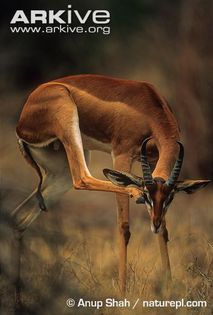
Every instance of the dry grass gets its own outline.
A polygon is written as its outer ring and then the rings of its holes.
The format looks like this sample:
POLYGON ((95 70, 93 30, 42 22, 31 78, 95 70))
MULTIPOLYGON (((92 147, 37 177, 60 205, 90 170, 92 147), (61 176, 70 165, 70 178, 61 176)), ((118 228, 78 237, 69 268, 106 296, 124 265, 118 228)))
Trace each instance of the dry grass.
MULTIPOLYGON (((156 236, 151 233, 148 215, 144 207, 135 204, 131 200, 131 231, 132 235, 129 246, 127 298, 133 303, 138 296, 141 300, 165 299, 208 300, 208 309, 163 309, 144 309, 139 305, 135 310, 121 309, 104 309, 97 311, 93 309, 67 309, 65 302, 68 297, 103 300, 107 297, 118 297, 117 247, 115 197, 110 193, 75 191, 69 192, 61 199, 60 203, 47 213, 43 213, 25 234, 22 262, 23 301, 26 309, 22 314, 45 315, 86 314, 119 315, 133 314, 138 315, 149 313, 153 314, 203 314, 207 315, 213 313, 213 269, 213 239, 212 230, 213 220, 212 209, 213 199, 210 187, 191 196, 181 194, 177 195, 167 214, 167 218, 170 235, 169 249, 173 276, 173 284, 169 293, 165 294, 163 287, 160 256, 156 236)), ((36 176, 20 157, 11 128, 8 134, 9 141, 2 157, 3 173, 3 208, 9 211, 14 208, 16 204, 29 194, 35 185, 36 176)), ((92 174, 100 178, 102 168, 111 166, 110 158, 106 154, 96 153, 91 165, 92 174)), ((0 292, 4 297, 5 291, 2 281, 0 292)), ((134 171, 140 175, 140 169, 136 167, 134 171)))
MULTIPOLYGON (((71 200, 77 193, 75 192, 66 197, 58 208, 47 214, 45 219, 40 217, 31 230, 26 233, 24 254, 22 264, 22 278, 25 285, 24 298, 25 303, 33 309, 37 305, 45 304, 38 314, 49 314, 51 304, 51 314, 72 314, 70 310, 65 308, 65 302, 67 297, 94 299, 100 300, 109 297, 116 297, 118 291, 117 255, 114 211, 111 202, 112 196, 104 194, 102 199, 95 200, 88 205, 87 198, 81 198, 76 209, 70 206, 71 200), (108 203, 110 209, 105 209, 108 203)), ((190 300, 208 300, 208 309, 175 310, 171 309, 164 310, 163 314, 211 314, 213 275, 212 269, 213 261, 213 250, 211 236, 210 210, 208 206, 211 196, 209 192, 189 197, 185 196, 179 196, 171 208, 168 217, 170 229, 170 240, 169 247, 173 277, 173 284, 170 292, 166 294, 163 289, 161 265, 156 238, 149 230, 149 224, 145 210, 132 207, 132 237, 129 247, 128 278, 127 298, 131 301, 135 301, 138 296, 143 300, 165 299, 169 298, 176 300, 184 298, 190 300), (204 201, 199 209, 198 205, 201 201, 201 195, 206 197, 206 206, 204 201), (187 219, 193 210, 191 222, 187 219), (180 208, 185 203, 185 209, 180 208)), ((138 306, 135 311, 108 309, 99 311, 97 314, 144 314, 151 311, 138 306)), ((80 310, 74 309, 73 314, 80 314, 80 310)), ((158 310, 151 310, 153 314, 160 314, 158 310)), ((82 314, 90 314, 88 309, 82 312, 82 314)), ((96 313, 92 309, 91 314, 96 313)))

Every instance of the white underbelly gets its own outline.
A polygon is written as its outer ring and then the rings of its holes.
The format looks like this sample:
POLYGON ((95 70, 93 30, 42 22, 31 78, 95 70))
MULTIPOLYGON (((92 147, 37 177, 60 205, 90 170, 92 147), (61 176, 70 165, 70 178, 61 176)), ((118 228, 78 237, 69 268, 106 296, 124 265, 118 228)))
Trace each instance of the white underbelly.
POLYGON ((91 137, 86 136, 85 134, 81 133, 82 140, 84 149, 91 150, 96 150, 105 152, 110 153, 111 153, 112 149, 112 147, 110 143, 105 143, 97 140, 91 137))
MULTIPOLYGON (((111 153, 112 149, 111 144, 109 143, 105 143, 97 140, 91 137, 86 136, 85 134, 81 133, 82 141, 83 145, 83 149, 92 150, 96 150, 104 152, 111 153)), ((22 141, 23 141, 33 147, 41 147, 39 148, 45 147, 49 145, 53 142, 57 144, 56 145, 58 144, 57 138, 52 138, 44 142, 38 143, 32 143, 26 142, 24 139, 20 139, 17 135, 18 141, 19 139, 22 141)))

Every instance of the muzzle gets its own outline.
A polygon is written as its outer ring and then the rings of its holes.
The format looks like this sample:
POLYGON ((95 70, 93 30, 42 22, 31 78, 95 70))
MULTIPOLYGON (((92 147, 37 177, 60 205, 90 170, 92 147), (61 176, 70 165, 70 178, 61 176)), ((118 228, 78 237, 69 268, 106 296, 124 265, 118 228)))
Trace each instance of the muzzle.
POLYGON ((161 225, 161 219, 157 218, 153 218, 151 222, 151 231, 154 233, 158 233, 160 231, 161 225))

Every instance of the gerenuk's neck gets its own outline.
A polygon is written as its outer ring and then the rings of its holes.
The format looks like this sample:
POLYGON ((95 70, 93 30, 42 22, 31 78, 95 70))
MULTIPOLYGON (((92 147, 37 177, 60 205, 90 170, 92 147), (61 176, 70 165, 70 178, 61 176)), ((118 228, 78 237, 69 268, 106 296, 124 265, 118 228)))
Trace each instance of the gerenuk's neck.
POLYGON ((179 150, 179 148, 177 142, 178 138, 176 139, 177 138, 173 139, 159 140, 159 142, 157 145, 159 153, 159 158, 155 168, 152 175, 154 179, 154 177, 160 177, 166 180, 168 179, 174 166, 179 150))

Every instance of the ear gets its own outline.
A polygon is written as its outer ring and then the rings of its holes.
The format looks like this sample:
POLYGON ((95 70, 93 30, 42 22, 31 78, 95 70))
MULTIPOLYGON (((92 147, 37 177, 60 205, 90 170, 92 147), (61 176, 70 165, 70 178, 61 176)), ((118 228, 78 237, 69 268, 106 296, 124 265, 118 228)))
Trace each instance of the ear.
POLYGON ((103 172, 106 177, 114 184, 118 186, 122 186, 125 187, 131 185, 138 186, 136 187, 141 187, 143 186, 143 182, 142 178, 136 176, 129 173, 117 171, 116 170, 104 169, 103 172))
POLYGON ((197 190, 202 188, 206 186, 207 184, 211 182, 211 180, 184 180, 186 181, 181 181, 177 182, 175 189, 176 192, 183 191, 189 194, 196 192, 197 190))

